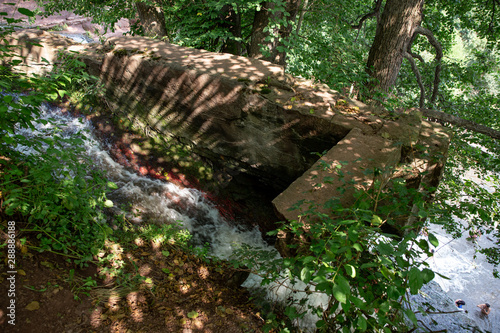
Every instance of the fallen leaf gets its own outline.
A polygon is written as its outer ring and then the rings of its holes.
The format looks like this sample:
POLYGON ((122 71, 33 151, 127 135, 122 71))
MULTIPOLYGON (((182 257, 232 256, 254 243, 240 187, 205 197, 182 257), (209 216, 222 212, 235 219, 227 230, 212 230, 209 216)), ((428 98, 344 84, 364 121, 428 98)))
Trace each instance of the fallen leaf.
POLYGON ((52 263, 46 261, 42 261, 41 263, 40 261, 40 265, 44 266, 50 269, 53 269, 54 267, 52 263))
POLYGON ((27 273, 23 270, 22 269, 18 269, 17 272, 19 275, 25 276, 26 274, 27 273))
POLYGON ((40 306, 39 302, 35 301, 33 301, 27 305, 26 308, 27 310, 32 311, 37 310, 41 307, 40 306))

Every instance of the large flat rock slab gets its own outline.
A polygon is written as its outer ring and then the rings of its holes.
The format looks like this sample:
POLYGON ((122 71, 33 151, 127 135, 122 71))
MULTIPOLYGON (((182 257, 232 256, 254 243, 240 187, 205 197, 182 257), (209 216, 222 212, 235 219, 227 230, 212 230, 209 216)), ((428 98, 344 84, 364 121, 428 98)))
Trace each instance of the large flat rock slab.
POLYGON ((181 67, 192 69, 196 69, 197 72, 223 76, 242 81, 246 80, 255 81, 264 80, 271 77, 278 78, 284 78, 284 71, 283 67, 275 65, 270 62, 223 53, 217 53, 204 50, 183 47, 161 41, 143 37, 135 37, 125 36, 109 38, 108 43, 113 46, 115 54, 123 51, 132 53, 139 52, 151 58, 159 58, 166 64, 174 64, 181 67))
MULTIPOLYGON (((320 206, 332 198, 340 198, 341 203, 347 207, 353 202, 355 189, 368 189, 374 181, 374 169, 385 171, 378 176, 404 179, 406 187, 424 191, 430 201, 439 182, 446 159, 450 136, 442 126, 425 121, 418 110, 392 112, 347 99, 323 84, 284 74, 283 68, 260 60, 181 47, 148 38, 127 36, 109 39, 104 45, 80 45, 42 31, 18 31, 8 41, 19 46, 18 52, 23 56, 23 66, 18 70, 29 71, 38 66, 38 73, 49 72, 57 61, 57 53, 61 51, 75 55, 86 64, 88 73, 99 77, 103 85, 106 102, 114 115, 120 119, 126 118, 133 126, 146 132, 156 132, 157 137, 172 136, 185 143, 192 145, 197 153, 221 164, 233 174, 244 173, 253 175, 261 183, 279 194, 272 202, 280 219, 289 221, 301 218, 311 201, 320 206), (355 185, 339 191, 346 181, 355 185), (289 210, 300 200, 299 210, 289 210), (328 152, 318 160, 315 153, 328 152), (342 172, 343 180, 338 177, 342 172)), ((411 219, 403 215, 400 227, 413 223, 411 219)), ((407 212, 414 210, 410 201, 407 212)))
MULTIPOLYGON (((279 216, 288 221, 299 220, 312 201, 320 207, 332 198, 339 198, 344 206, 348 207, 354 200, 354 191, 370 188, 375 178, 374 171, 381 169, 382 173, 378 177, 389 177, 401 158, 401 146, 388 139, 378 136, 364 134, 359 128, 353 128, 346 137, 324 155, 308 170, 302 176, 298 178, 284 191, 273 200, 273 204, 279 216), (354 182, 353 186, 345 186, 347 182, 354 182), (301 205, 296 205, 301 200, 305 202, 301 205), (343 173, 344 177, 339 177, 339 173, 343 173), (292 210, 295 205, 297 209, 292 210)), ((319 208, 320 212, 328 213, 327 209, 319 208)))

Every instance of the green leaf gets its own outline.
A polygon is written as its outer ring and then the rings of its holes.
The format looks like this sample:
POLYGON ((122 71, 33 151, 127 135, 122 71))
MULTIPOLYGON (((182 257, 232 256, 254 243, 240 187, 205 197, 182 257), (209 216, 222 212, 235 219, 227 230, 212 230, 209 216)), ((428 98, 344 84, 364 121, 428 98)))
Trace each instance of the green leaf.
POLYGON ((336 284, 332 287, 332 292, 334 296, 338 301, 342 303, 346 303, 347 301, 347 296, 350 295, 351 289, 350 291, 350 286, 347 280, 341 275, 336 275, 335 280, 336 284))
POLYGON ((428 239, 431 244, 435 247, 438 247, 439 243, 438 239, 436 238, 434 234, 430 233, 428 235, 428 239))
POLYGON ((357 277, 356 276, 356 271, 355 267, 349 264, 346 264, 344 267, 346 271, 347 274, 353 278, 357 277))
POLYGON ((110 189, 118 189, 118 187, 114 182, 109 181, 108 180, 107 185, 110 189))
POLYGON ((417 244, 422 250, 427 251, 429 250, 428 242, 424 239, 421 239, 421 240, 417 242, 417 244))
POLYGON ((423 285, 423 280, 421 272, 418 268, 414 267, 410 270, 408 278, 408 280, 411 294, 415 295, 423 285))
POLYGON ((450 278, 437 272, 433 272, 438 275, 442 278, 446 280, 452 280, 450 278))
POLYGON ((10 103, 12 101, 13 97, 10 95, 5 95, 3 98, 4 102, 6 103, 10 103))
POLYGON ((317 258, 310 256, 305 257, 302 261, 305 265, 306 264, 315 260, 317 258))
POLYGON ((168 250, 165 250, 161 252, 163 256, 168 257, 170 254, 168 250))
POLYGON ((401 295, 397 288, 395 286, 391 285, 392 286, 389 286, 387 290, 387 294, 390 299, 398 299, 401 295))
POLYGON ((191 312, 190 312, 187 314, 188 318, 193 319, 197 318, 199 316, 198 312, 194 311, 193 311, 191 312))
POLYGON ((434 272, 432 270, 425 268, 424 268, 421 273, 423 280, 424 283, 427 283, 433 280, 435 276, 434 272))
POLYGON ((333 296, 341 303, 346 303, 347 299, 347 294, 343 291, 341 287, 337 285, 334 285, 334 287, 332 289, 333 296))
POLYGON ((390 280, 392 276, 391 272, 389 270, 385 265, 381 265, 380 268, 380 270, 382 274, 386 279, 390 280))
POLYGON ((19 13, 20 13, 29 17, 32 17, 36 15, 30 10, 26 8, 18 8, 19 13))
POLYGON ((318 291, 327 291, 329 288, 331 284, 330 282, 322 282, 317 284, 315 289, 318 291))
POLYGON ((365 331, 367 328, 367 322, 365 318, 361 315, 358 318, 357 324, 359 328, 361 331, 365 331))
POLYGON ((356 243, 351 246, 359 252, 362 252, 363 249, 361 245, 362 244, 356 243))
POLYGON ((364 310, 366 308, 366 304, 365 300, 363 300, 359 298, 352 295, 349 298, 350 302, 351 302, 358 308, 362 310, 364 310))
POLYGON ((375 215, 373 215, 371 222, 372 225, 377 226, 381 225, 383 221, 382 220, 379 216, 375 215))
POLYGON ((296 308, 292 306, 289 306, 285 308, 285 315, 287 315, 292 321, 300 317, 300 314, 298 313, 296 308))
POLYGON ((167 268, 162 268, 162 271, 167 274, 170 274, 171 273, 169 269, 167 268))
POLYGON ((349 302, 345 302, 347 303, 341 303, 341 306, 342 308, 345 313, 349 313, 350 307, 351 307, 351 303, 349 302))
POLYGON ((312 271, 307 267, 305 267, 301 270, 300 274, 300 278, 303 282, 307 284, 311 279, 312 275, 312 271))
POLYGON ((410 309, 405 309, 405 312, 408 318, 412 321, 414 325, 417 325, 417 319, 415 313, 410 309))

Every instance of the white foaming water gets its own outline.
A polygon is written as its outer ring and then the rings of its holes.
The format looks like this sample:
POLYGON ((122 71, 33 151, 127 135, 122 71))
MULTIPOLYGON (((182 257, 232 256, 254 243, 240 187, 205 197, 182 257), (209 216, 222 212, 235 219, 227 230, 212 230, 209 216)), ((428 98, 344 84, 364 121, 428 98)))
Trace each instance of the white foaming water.
MULTIPOLYGON (((202 245, 208 242, 211 246, 212 255, 222 258, 229 258, 238 245, 245 243, 258 248, 276 251, 265 243, 257 229, 246 230, 223 218, 213 204, 206 200, 202 192, 194 189, 181 188, 174 184, 165 181, 155 180, 131 172, 113 160, 92 134, 92 125, 85 119, 63 114, 57 108, 51 109, 44 107, 40 119, 53 119, 62 124, 62 136, 80 135, 84 140, 87 153, 94 162, 96 167, 106 171, 108 179, 116 183, 118 188, 108 195, 115 202, 129 202, 140 211, 141 218, 158 223, 169 223, 178 222, 190 231, 196 244, 202 245)), ((466 301, 469 314, 462 314, 461 322, 473 326, 477 325, 483 329, 491 332, 500 331, 498 312, 500 308, 498 302, 500 281, 492 277, 492 268, 481 255, 474 259, 474 244, 464 239, 454 240, 442 230, 433 226, 432 232, 437 235, 440 245, 435 251, 434 257, 428 259, 432 269, 450 278, 449 281, 438 277, 434 280, 438 283, 425 287, 425 293, 441 300, 434 305, 451 310, 456 310, 453 304, 454 299, 461 298, 466 301), (492 309, 488 319, 480 316, 476 304, 490 302, 492 309)), ((277 301, 289 298, 291 293, 287 283, 281 281, 282 284, 274 284, 268 288, 268 298, 277 301)), ((52 135, 53 126, 49 123, 45 125, 38 123, 35 131, 23 129, 17 132, 27 137, 52 135)), ((443 314, 431 317, 442 327, 451 329, 455 332, 461 332, 463 326, 454 326, 457 321, 443 314)), ((317 317, 310 315, 299 323, 300 328, 313 330, 317 317)), ((255 275, 251 275, 243 285, 250 289, 259 288, 261 279, 255 275)), ((327 303, 326 295, 308 296, 311 305, 323 305, 327 303)), ((489 245, 493 242, 485 236, 481 236, 478 241, 480 245, 489 245)), ((29 147, 18 147, 25 155, 38 153, 29 147)), ((293 293, 295 299, 306 297, 305 293, 293 293)), ((296 284, 294 288, 303 290, 306 285, 296 284)))
MULTIPOLYGON (((245 244, 260 247, 269 246, 263 241, 257 228, 250 230, 245 230, 225 220, 220 214, 214 205, 206 199, 202 192, 195 189, 182 188, 172 183, 148 178, 130 171, 112 159, 108 153, 101 146, 92 133, 92 125, 84 118, 75 118, 70 115, 61 113, 60 109, 44 106, 39 119, 55 121, 62 132, 58 134, 64 137, 71 136, 80 136, 84 141, 86 152, 97 168, 106 172, 107 178, 115 183, 119 187, 107 196, 115 202, 127 202, 140 211, 140 215, 153 223, 179 223, 192 233, 194 243, 198 245, 211 244, 213 255, 223 258, 228 258, 234 249, 234 243, 245 244)), ((26 137, 40 136, 45 137, 50 136, 55 127, 51 123, 45 124, 36 122, 35 126, 36 130, 24 129, 18 132, 26 137)), ((29 147, 18 147, 19 151, 29 155, 38 153, 29 147)))
POLYGON ((487 262, 485 255, 476 252, 476 247, 495 247, 494 238, 488 235, 482 235, 476 239, 477 245, 465 235, 458 239, 454 239, 438 226, 434 225, 429 229, 438 237, 439 245, 435 250, 434 256, 427 260, 431 269, 449 278, 448 280, 436 275, 434 280, 452 300, 463 299, 466 303, 464 309, 468 310, 467 317, 475 321, 482 330, 493 332, 500 332, 500 279, 495 278, 492 273, 494 267, 487 262), (488 302, 491 306, 491 313, 485 317, 476 306, 488 302))
MULTIPOLYGON (((426 260, 432 270, 450 279, 446 279, 436 274, 434 281, 433 290, 444 293, 450 298, 438 305, 441 311, 456 311, 457 309, 454 305, 454 300, 463 299, 467 304, 462 308, 469 313, 464 312, 453 318, 436 318, 436 316, 429 316, 441 323, 432 328, 436 330, 449 328, 458 322, 465 323, 475 326, 486 332, 500 332, 500 280, 493 276, 494 266, 488 263, 485 255, 475 252, 481 248, 496 247, 496 238, 492 235, 480 235, 473 240, 468 233, 459 238, 455 239, 450 235, 439 225, 431 225, 429 229, 437 238, 439 242, 438 248, 434 248, 434 255, 426 260), (492 310, 488 316, 483 315, 477 305, 489 303, 492 310)), ((463 173, 463 178, 474 182, 491 193, 495 191, 494 184, 478 177, 472 169, 463 173)), ((455 223, 464 227, 468 225, 466 221, 455 218, 455 223)), ((459 327, 454 327, 453 332, 469 332, 470 330, 459 327)), ((463 195, 461 200, 472 201, 470 197, 463 195)), ((444 317, 448 315, 436 315, 444 317)))

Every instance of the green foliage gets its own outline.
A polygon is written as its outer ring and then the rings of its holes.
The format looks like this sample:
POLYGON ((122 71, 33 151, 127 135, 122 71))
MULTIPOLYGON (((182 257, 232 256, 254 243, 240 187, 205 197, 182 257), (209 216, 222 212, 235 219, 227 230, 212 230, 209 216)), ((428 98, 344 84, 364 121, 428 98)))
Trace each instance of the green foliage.
POLYGON ((306 10, 302 27, 292 38, 287 66, 287 70, 292 74, 314 79, 325 84, 338 91, 350 88, 354 83, 356 91, 363 89, 369 78, 365 70, 370 43, 375 31, 375 24, 368 21, 362 32, 352 29, 351 25, 356 23, 362 14, 371 10, 372 2, 364 1, 350 2, 340 0, 336 1, 314 1, 306 10))
MULTIPOLYGON (((425 207, 422 194, 407 188, 402 181, 395 179, 391 187, 383 189, 378 184, 368 191, 356 193, 356 203, 350 207, 343 207, 337 199, 333 199, 321 206, 310 202, 307 210, 302 213, 299 220, 284 224, 272 234, 283 232, 292 236, 287 239, 295 239, 286 245, 294 255, 286 258, 273 258, 274 253, 243 246, 233 264, 249 267, 254 273, 263 277, 262 285, 274 282, 285 288, 289 288, 292 294, 303 293, 303 298, 289 298, 283 306, 287 322, 300 326, 300 319, 309 313, 317 316, 316 326, 320 332, 344 331, 348 332, 355 331, 401 330, 405 314, 417 325, 414 314, 408 310, 408 292, 415 295, 422 286, 434 278, 434 273, 422 259, 423 255, 432 256, 429 243, 438 246, 437 238, 430 233, 428 239, 417 239, 416 231, 422 226, 423 218, 432 214, 425 207), (383 231, 385 225, 398 225, 397 220, 408 214, 412 205, 418 207, 416 224, 401 237, 383 231), (311 297, 319 293, 326 295, 327 301, 322 305, 310 304, 311 297), (391 198, 395 198, 393 202, 387 202, 391 198)), ((270 327, 277 325, 276 321, 270 321, 270 327)))
MULTIPOLYGON (((92 167, 92 161, 86 156, 84 143, 82 137, 68 138, 62 136, 60 129, 62 125, 53 120, 39 120, 48 130, 28 138, 19 133, 24 128, 34 128, 34 123, 40 116, 39 106, 44 102, 57 100, 81 88, 82 84, 87 84, 87 88, 93 87, 92 78, 83 72, 81 63, 75 59, 59 64, 48 76, 28 78, 10 69, 20 61, 14 60, 9 62, 9 54, 12 47, 4 41, 0 55, 4 63, 0 80, 0 85, 7 94, 2 96, 3 102, 0 107, 0 187, 2 198, 1 213, 24 220, 23 232, 34 233, 39 241, 35 248, 41 251, 50 251, 63 254, 79 263, 88 262, 112 232, 110 228, 105 222, 103 211, 107 204, 106 193, 108 184, 103 174, 92 167)), ((19 9, 21 13, 32 16, 33 12, 19 9)), ((9 33, 8 28, 1 33, 9 33)))

